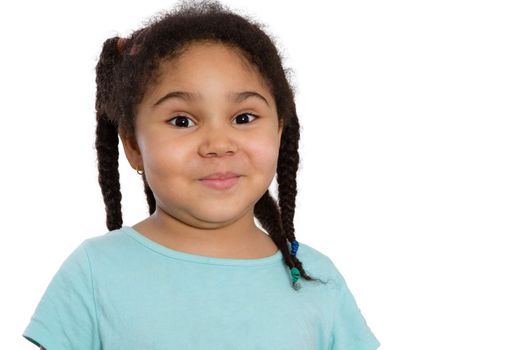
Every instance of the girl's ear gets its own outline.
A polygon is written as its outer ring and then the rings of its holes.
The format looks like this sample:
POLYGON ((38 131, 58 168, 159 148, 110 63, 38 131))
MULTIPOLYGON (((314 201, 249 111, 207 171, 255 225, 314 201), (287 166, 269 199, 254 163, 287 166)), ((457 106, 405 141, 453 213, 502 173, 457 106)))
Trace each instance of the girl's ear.
POLYGON ((131 137, 124 134, 120 128, 118 133, 122 143, 125 153, 127 159, 133 169, 137 170, 138 168, 143 169, 142 158, 139 148, 134 138, 131 137))

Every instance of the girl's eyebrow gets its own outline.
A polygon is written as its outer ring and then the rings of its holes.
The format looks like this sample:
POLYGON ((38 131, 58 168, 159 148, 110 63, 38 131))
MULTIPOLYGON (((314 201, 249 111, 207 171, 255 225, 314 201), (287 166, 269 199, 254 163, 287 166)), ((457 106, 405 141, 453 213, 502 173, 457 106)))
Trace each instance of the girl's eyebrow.
MULTIPOLYGON (((188 101, 193 101, 198 98, 196 97, 201 98, 200 94, 195 94, 190 92, 180 91, 172 91, 167 94, 161 98, 153 104, 153 109, 168 99, 175 98, 179 98, 188 101)), ((259 98, 263 101, 269 106, 268 101, 260 94, 254 91, 242 91, 244 92, 232 93, 228 95, 231 100, 238 103, 243 101, 248 98, 253 97, 259 98)))

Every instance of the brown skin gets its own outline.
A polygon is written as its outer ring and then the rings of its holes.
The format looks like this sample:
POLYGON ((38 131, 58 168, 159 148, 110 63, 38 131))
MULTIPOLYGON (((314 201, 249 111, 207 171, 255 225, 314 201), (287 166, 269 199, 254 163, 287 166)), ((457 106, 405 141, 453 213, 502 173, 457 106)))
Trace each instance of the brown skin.
POLYGON ((183 55, 176 59, 161 63, 161 77, 156 85, 149 88, 138 107, 135 127, 136 141, 127 138, 119 132, 127 159, 134 169, 144 170, 150 187, 156 198, 156 211, 149 217, 133 226, 141 234, 167 247, 194 254, 214 257, 233 258, 259 258, 276 254, 277 247, 268 235, 256 226, 253 212, 255 204, 269 187, 275 175, 283 125, 278 120, 276 105, 271 93, 258 72, 233 49, 218 43, 193 43, 183 55), (203 185, 197 180, 216 171, 232 171, 242 175, 235 186, 227 190, 214 190, 203 185), (186 91, 200 94, 203 98, 190 101, 179 99, 169 99, 154 108, 154 103, 170 91, 186 91), (254 96, 239 103, 228 98, 228 92, 256 91, 266 99, 269 105, 254 96))

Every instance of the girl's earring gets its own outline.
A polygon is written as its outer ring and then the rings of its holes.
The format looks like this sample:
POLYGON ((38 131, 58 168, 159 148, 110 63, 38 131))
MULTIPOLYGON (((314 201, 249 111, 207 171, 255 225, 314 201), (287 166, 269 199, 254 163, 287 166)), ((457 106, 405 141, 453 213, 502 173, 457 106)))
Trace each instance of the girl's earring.
POLYGON ((139 175, 140 175, 144 174, 144 170, 143 169, 141 173, 138 169, 138 167, 136 170, 139 175))

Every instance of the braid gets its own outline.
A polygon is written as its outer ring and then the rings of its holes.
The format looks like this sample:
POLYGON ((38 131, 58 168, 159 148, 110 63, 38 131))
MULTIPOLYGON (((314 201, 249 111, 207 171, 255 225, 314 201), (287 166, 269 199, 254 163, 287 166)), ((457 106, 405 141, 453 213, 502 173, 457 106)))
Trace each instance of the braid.
POLYGON ((122 225, 121 198, 118 164, 119 153, 118 148, 118 134, 116 122, 110 118, 108 111, 112 111, 113 109, 109 102, 112 91, 113 77, 113 71, 119 55, 116 49, 116 42, 118 38, 110 38, 104 44, 103 49, 98 63, 96 67, 96 81, 97 85, 96 104, 96 118, 97 122, 96 131, 96 139, 95 143, 97 154, 99 175, 98 180, 102 193, 106 211, 106 225, 109 230, 119 229, 122 225))
MULTIPOLYGON (((296 241, 294 223, 297 189, 296 177, 300 158, 299 157, 298 149, 300 136, 300 128, 298 119, 294 108, 289 111, 289 119, 287 119, 283 132, 283 140, 280 148, 277 169, 278 195, 282 226, 284 236, 291 242, 296 241)), ((315 280, 326 284, 319 279, 313 278, 306 273, 301 262, 296 255, 291 255, 288 249, 285 255, 289 256, 290 263, 286 260, 290 268, 296 267, 303 278, 310 281, 315 280)))
POLYGON ((119 229, 122 225, 121 198, 118 165, 118 134, 116 128, 107 118, 104 113, 98 121, 96 131, 96 146, 98 158, 98 167, 99 175, 98 179, 105 204, 106 212, 106 225, 109 230, 119 229))
POLYGON ((281 217, 284 231, 288 240, 291 242, 295 240, 294 227, 295 202, 297 191, 296 175, 299 162, 298 146, 299 138, 299 123, 295 115, 287 121, 286 128, 286 133, 280 147, 277 169, 277 176, 279 199, 279 205, 281 209, 281 217))
MULTIPOLYGON (((96 144, 98 162, 99 178, 98 178, 106 208, 106 225, 109 230, 117 229, 122 227, 121 198, 118 164, 119 153, 118 148, 118 124, 115 118, 118 114, 116 106, 110 102, 110 97, 114 92, 113 84, 114 80, 114 72, 128 41, 124 38, 115 37, 105 41, 96 69, 97 75, 96 81, 97 85, 96 108, 97 113, 96 144), (111 111, 112 118, 108 115, 107 111, 111 111)), ((153 214, 156 207, 156 202, 152 191, 147 183, 146 177, 143 172, 144 191, 147 199, 149 214, 153 214)))

